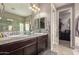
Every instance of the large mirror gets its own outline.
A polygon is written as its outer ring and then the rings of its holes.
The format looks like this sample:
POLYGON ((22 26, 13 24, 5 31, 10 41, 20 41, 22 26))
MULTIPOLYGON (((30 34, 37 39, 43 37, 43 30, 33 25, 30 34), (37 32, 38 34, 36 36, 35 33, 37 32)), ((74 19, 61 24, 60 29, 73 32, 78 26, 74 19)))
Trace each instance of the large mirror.
POLYGON ((41 32, 40 29, 45 29, 45 17, 40 17, 39 15, 40 11, 40 7, 38 5, 40 4, 34 4, 30 3, 32 4, 28 3, 1 3, 0 6, 0 32, 18 32, 16 31, 21 32, 25 34, 28 34, 32 32, 35 32, 35 30, 40 30, 37 32, 41 32), (37 14, 38 16, 39 17, 35 19, 34 16, 35 18, 37 14))
POLYGON ((43 17, 35 20, 35 24, 37 29, 45 29, 45 18, 43 17))
POLYGON ((35 30, 36 28, 38 32, 46 32, 46 31, 47 27, 46 29, 47 25, 47 20, 46 22, 47 18, 47 14, 43 12, 39 12, 39 14, 37 14, 34 18, 34 20, 35 30))
POLYGON ((33 13, 32 9, 29 8, 32 6, 30 3, 0 3, 0 32, 16 32, 27 33, 31 31, 32 31, 32 25, 31 27, 32 23, 34 11, 33 13))

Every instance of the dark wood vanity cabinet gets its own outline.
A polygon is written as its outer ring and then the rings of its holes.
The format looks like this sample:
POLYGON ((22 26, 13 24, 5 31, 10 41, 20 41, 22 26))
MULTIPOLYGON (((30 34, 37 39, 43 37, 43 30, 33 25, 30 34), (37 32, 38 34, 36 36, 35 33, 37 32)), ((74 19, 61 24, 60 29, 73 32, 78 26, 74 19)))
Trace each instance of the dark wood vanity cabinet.
MULTIPOLYGON (((20 42, 19 46, 21 44, 23 44, 23 46, 10 53, 12 55, 35 55, 36 53, 36 38, 31 38, 27 41, 24 40, 24 42, 20 42), (28 43, 28 44, 27 45, 27 43, 28 43)), ((27 39, 26 38, 26 40, 27 40, 27 39)))
POLYGON ((23 51, 24 53, 24 48, 20 48, 22 49, 17 49, 17 50, 9 53, 8 55, 24 55, 23 51))
POLYGON ((29 46, 24 48, 24 55, 36 55, 37 53, 36 47, 36 43, 33 43, 33 44, 29 46))
POLYGON ((30 43, 30 44, 25 46, 24 49, 24 55, 36 55, 37 51, 36 53, 36 40, 38 39, 34 38, 29 39, 31 40, 35 40, 34 41, 30 43))
POLYGON ((1 45, 0 46, 0 54, 3 55, 36 55, 45 50, 46 48, 47 50, 47 46, 48 42, 47 44, 48 39, 48 35, 44 35, 42 36, 31 38, 25 39, 18 41, 14 42, 1 45))
POLYGON ((38 37, 38 45, 37 43, 38 47, 38 54, 43 51, 47 49, 48 41, 47 42, 48 38, 48 37, 49 36, 46 35, 38 37))

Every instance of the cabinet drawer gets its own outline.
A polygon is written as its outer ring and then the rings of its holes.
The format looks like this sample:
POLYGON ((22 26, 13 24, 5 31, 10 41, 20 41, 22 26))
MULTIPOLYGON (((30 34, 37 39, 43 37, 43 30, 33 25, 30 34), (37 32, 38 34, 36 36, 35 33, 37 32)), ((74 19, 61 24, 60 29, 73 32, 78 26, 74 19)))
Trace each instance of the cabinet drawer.
POLYGON ((15 51, 9 53, 9 55, 23 55, 24 53, 24 48, 20 49, 18 49, 15 51))

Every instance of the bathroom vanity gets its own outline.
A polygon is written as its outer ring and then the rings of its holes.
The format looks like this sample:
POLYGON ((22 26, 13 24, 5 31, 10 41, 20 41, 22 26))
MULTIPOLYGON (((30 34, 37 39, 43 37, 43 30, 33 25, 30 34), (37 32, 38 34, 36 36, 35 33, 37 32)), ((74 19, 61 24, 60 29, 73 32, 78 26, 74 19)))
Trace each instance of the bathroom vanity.
POLYGON ((48 34, 41 34, 37 35, 39 34, 33 34, 35 35, 23 36, 22 35, 18 37, 10 37, 10 40, 9 38, 7 39, 6 37, 6 40, 1 40, 0 43, 0 54, 3 55, 36 55, 42 52, 47 49, 48 45, 48 34))

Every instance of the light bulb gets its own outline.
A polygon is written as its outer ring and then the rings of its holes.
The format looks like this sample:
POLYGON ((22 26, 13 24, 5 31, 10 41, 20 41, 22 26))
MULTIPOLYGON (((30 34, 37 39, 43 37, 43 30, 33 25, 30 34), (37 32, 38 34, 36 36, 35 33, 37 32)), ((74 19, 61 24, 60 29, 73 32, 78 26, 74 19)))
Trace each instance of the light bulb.
POLYGON ((38 11, 40 11, 40 8, 38 8, 38 11))
POLYGON ((36 10, 39 11, 40 11, 40 8, 39 7, 35 7, 36 10))
POLYGON ((36 10, 32 8, 32 11, 37 12, 36 10))
POLYGON ((34 3, 33 5, 34 9, 36 7, 34 3))

